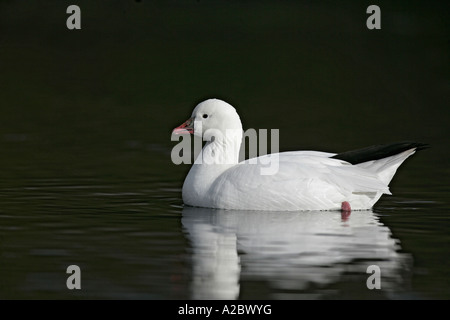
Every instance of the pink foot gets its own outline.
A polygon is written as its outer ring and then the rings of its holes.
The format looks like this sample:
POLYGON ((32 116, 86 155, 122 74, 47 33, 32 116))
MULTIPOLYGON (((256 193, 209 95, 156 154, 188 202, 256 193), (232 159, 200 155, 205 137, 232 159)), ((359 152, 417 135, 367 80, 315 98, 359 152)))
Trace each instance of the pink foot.
POLYGON ((345 201, 343 203, 342 201, 341 207, 341 211, 348 212, 352 211, 351 210, 351 207, 349 202, 345 201))
POLYGON ((351 207, 349 203, 350 202, 344 201, 341 205, 341 217, 343 221, 347 221, 351 213, 351 207))

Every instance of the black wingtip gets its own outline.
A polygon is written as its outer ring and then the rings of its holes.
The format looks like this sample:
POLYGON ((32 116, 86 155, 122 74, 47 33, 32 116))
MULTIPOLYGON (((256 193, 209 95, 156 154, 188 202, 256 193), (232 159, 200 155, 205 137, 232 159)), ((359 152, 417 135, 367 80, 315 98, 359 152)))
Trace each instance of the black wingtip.
POLYGON ((432 146, 430 144, 422 143, 415 143, 417 144, 416 149, 416 151, 418 151, 429 148, 432 146))
POLYGON ((373 160, 376 160, 392 156, 410 149, 416 149, 416 152, 430 147, 430 145, 425 143, 406 141, 402 141, 404 142, 399 142, 382 145, 377 145, 355 150, 340 153, 330 158, 333 158, 343 160, 348 162, 352 164, 356 164, 365 162, 373 160))

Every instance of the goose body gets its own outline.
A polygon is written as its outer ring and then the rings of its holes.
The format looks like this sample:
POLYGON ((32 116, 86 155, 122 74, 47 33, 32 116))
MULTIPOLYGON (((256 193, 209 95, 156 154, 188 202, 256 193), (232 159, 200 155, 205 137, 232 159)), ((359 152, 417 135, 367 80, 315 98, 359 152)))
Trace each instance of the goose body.
POLYGON ((226 102, 216 99, 209 99, 199 104, 194 110, 190 119, 180 126, 173 130, 173 134, 193 134, 202 137, 206 144, 192 166, 183 184, 182 193, 183 203, 192 206, 227 209, 250 210, 292 211, 303 210, 340 210, 344 203, 350 204, 352 210, 363 210, 372 208, 383 194, 390 194, 388 184, 403 161, 425 145, 417 143, 402 143, 380 146, 376 146, 340 154, 315 151, 294 151, 271 154, 239 162, 239 153, 242 137, 242 125, 236 110, 226 102), (276 164, 275 169, 267 175, 263 172, 268 170, 268 164, 276 164))

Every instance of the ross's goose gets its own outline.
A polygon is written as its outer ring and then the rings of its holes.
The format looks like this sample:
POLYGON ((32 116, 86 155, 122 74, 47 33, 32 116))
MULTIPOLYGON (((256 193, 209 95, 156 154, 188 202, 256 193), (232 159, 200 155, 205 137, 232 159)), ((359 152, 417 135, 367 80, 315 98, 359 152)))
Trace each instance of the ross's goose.
POLYGON ((370 209, 383 194, 390 194, 388 186, 397 169, 405 159, 426 146, 420 143, 405 142, 376 146, 338 154, 325 152, 307 151, 284 152, 266 155, 250 160, 239 162, 239 154, 243 132, 241 121, 234 107, 220 99, 209 99, 198 104, 193 111, 191 118, 173 130, 173 134, 193 134, 202 138, 206 143, 191 168, 183 184, 182 193, 183 203, 192 206, 227 209, 288 211, 305 210, 361 210, 370 209), (263 173, 269 164, 276 164, 274 173, 267 174, 263 173))

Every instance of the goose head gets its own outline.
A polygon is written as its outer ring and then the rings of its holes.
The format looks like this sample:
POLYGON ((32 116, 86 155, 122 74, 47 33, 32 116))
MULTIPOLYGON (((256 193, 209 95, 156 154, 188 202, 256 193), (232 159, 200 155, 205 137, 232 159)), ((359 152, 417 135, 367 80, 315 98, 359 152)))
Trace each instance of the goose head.
POLYGON ((202 137, 203 141, 213 142, 218 140, 221 141, 225 141, 230 139, 235 140, 240 140, 242 137, 242 126, 240 118, 235 109, 235 108, 226 102, 218 99, 208 99, 198 104, 194 109, 190 118, 184 123, 173 130, 172 134, 192 134, 196 136, 202 137))

